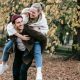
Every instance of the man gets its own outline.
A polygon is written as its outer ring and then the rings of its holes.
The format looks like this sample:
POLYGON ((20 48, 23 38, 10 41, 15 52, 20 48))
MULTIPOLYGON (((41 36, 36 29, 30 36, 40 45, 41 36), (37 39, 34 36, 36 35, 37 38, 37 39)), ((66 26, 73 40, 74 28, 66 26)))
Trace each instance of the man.
MULTIPOLYGON (((15 57, 14 57, 14 62, 13 62, 13 80, 27 80, 27 72, 32 62, 32 60, 28 64, 26 64, 23 62, 22 57, 23 57, 24 52, 25 52, 26 48, 22 41, 19 37, 16 38, 16 42, 15 42, 15 57)), ((23 19, 22 19, 22 16, 19 15, 13 15, 13 17, 12 17, 12 23, 15 27, 17 31, 20 33, 22 33, 23 30, 24 29, 24 25, 23 25, 23 19)), ((13 36, 14 37, 14 36, 13 36)), ((29 38, 29 37, 28 37, 29 38)), ((28 39, 29 40, 29 39, 28 39)), ((27 41, 27 40, 26 41, 27 41)))
MULTIPOLYGON (((13 46, 13 40, 9 40, 4 47, 3 51, 2 60, 2 64, 0 64, 0 75, 3 74, 4 70, 5 72, 8 67, 7 63, 9 56, 9 51, 12 46, 13 46)), ((14 35, 22 39, 23 40, 29 40, 27 39, 29 38, 24 35, 19 34, 16 30, 11 21, 7 26, 7 32, 9 36, 13 36, 14 35)))

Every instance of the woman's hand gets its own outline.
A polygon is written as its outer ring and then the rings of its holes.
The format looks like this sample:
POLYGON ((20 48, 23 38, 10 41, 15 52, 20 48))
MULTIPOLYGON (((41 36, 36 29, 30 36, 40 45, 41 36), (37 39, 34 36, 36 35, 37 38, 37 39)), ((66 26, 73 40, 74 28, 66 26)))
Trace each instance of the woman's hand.
POLYGON ((23 40, 30 40, 30 37, 27 35, 23 35, 23 40))
POLYGON ((40 32, 40 29, 37 27, 33 27, 33 30, 40 32))
POLYGON ((17 33, 13 34, 23 40, 30 40, 30 37, 28 35, 24 35, 17 33))

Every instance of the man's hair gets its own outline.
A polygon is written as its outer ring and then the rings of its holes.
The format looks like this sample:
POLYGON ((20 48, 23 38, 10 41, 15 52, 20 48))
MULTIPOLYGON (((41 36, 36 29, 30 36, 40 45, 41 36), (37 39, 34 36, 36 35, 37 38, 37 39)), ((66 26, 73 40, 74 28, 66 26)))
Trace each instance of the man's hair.
POLYGON ((22 18, 22 16, 17 14, 14 14, 11 18, 11 19, 12 24, 15 24, 15 20, 19 18, 22 18))

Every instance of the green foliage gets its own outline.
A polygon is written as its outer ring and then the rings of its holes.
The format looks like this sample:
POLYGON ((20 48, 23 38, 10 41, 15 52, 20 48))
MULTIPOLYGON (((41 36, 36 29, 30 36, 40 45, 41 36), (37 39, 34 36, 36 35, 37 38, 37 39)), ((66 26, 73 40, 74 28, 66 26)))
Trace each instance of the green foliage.
MULTIPOLYGON (((53 3, 48 2, 48 0, 7 0, 2 3, 0 3, 0 6, 1 14, 3 14, 3 20, 1 15, 1 19, 0 23, 5 22, 5 21, 8 22, 7 19, 8 16, 9 18, 9 13, 12 13, 19 12, 25 7, 29 6, 33 3, 36 2, 40 2, 40 1, 44 3, 45 3, 46 7, 46 11, 45 9, 46 13, 46 15, 47 19, 51 19, 50 20, 49 22, 48 20, 49 28, 54 27, 54 23, 56 23, 55 25, 58 27, 59 25, 58 26, 59 22, 59 17, 60 19, 63 15, 65 18, 66 24, 68 24, 70 28, 71 27, 74 27, 76 22, 76 18, 77 12, 76 13, 77 7, 77 2, 73 0, 62 0, 61 1, 62 2, 57 2, 56 4, 56 1, 56 0, 54 0, 54 1, 52 0, 52 1, 53 3), (71 26, 69 23, 70 21, 71 22, 71 26), (75 19, 74 20, 74 21, 71 20, 75 19), (55 22, 54 21, 55 19, 55 22)), ((57 1, 59 1, 61 0, 57 0, 57 1)))
POLYGON ((6 40, 5 36, 4 38, 0 38, 0 47, 4 46, 6 40))

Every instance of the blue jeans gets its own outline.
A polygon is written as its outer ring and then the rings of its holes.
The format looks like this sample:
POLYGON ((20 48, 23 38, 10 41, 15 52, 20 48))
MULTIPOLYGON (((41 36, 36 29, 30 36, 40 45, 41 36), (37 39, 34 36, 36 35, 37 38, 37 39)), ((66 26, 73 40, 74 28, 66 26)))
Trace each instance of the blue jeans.
POLYGON ((41 50, 41 46, 39 42, 37 42, 39 41, 35 42, 34 47, 34 56, 36 64, 36 67, 42 67, 42 57, 41 50))
MULTIPOLYGON (((35 42, 34 49, 34 56, 36 64, 36 67, 42 67, 42 60, 41 47, 39 42, 35 42)), ((7 44, 6 42, 6 44, 3 51, 2 61, 6 62, 7 60, 8 62, 9 54, 9 50, 13 45, 13 41, 11 39, 10 42, 9 40, 7 44)))
POLYGON ((9 57, 9 50, 13 45, 13 41, 11 40, 9 40, 6 44, 3 50, 2 61, 7 62, 9 57))

